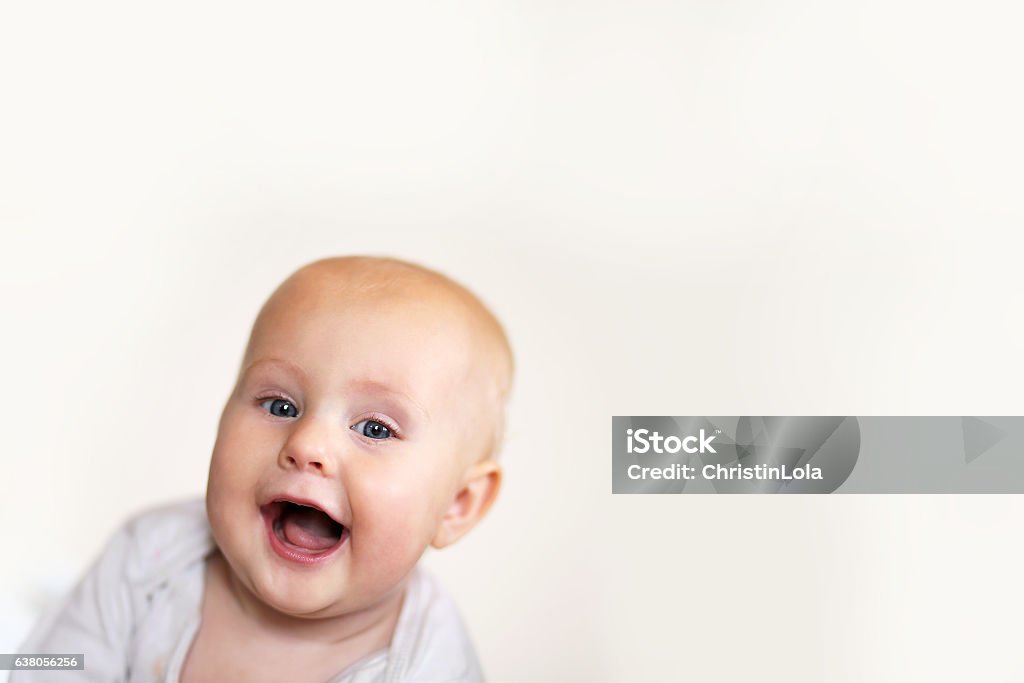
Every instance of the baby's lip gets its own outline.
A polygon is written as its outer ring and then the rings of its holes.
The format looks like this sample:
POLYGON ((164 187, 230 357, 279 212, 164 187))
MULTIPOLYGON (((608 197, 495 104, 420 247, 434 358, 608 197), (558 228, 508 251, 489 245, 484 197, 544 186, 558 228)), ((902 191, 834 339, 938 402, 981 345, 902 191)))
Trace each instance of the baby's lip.
POLYGON ((344 527, 348 528, 348 524, 343 521, 342 517, 337 511, 310 498, 286 493, 279 493, 268 497, 260 503, 258 507, 262 510, 275 503, 282 503, 287 502, 317 509, 325 514, 338 524, 344 527))

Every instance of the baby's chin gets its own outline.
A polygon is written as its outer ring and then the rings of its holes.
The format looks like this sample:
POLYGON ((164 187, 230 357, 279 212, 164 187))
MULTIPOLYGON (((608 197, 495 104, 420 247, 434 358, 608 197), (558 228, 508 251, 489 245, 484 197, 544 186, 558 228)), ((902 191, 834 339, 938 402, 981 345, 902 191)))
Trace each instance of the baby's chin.
POLYGON ((261 577, 257 577, 254 581, 242 580, 254 597, 269 608, 289 617, 314 619, 337 616, 354 610, 343 588, 339 589, 345 583, 336 576, 309 577, 283 576, 278 572, 269 572, 261 577))
POLYGON ((320 567, 313 571, 298 572, 286 567, 278 566, 278 562, 272 558, 260 557, 267 552, 259 547, 253 547, 245 542, 234 544, 229 540, 225 543, 218 542, 220 552, 226 561, 226 570, 231 574, 231 582, 262 604, 283 615, 299 618, 320 618, 345 613, 348 608, 348 582, 341 567, 320 567))
POLYGON ((323 619, 347 615, 381 606, 400 596, 412 567, 398 576, 388 577, 384 567, 369 580, 357 581, 350 573, 351 567, 337 566, 316 571, 297 574, 272 562, 258 567, 249 566, 250 575, 237 578, 259 602, 284 616, 301 619, 323 619))

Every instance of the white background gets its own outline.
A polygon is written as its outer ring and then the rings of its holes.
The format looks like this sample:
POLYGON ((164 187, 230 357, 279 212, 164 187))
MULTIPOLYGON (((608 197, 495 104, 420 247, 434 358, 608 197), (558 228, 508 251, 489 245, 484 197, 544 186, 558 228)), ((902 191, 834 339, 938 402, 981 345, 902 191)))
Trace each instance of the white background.
POLYGON ((1020 81, 1022 13, 1014 2, 794 2, 780 2, 142 3, 7 3, 0 12, 0 251, 3 469, 0 478, 0 651, 13 651, 38 608, 66 590, 120 522, 142 507, 202 492, 217 421, 258 306, 282 278, 308 260, 344 252, 389 254, 425 263, 467 283, 495 309, 510 331, 519 365, 506 451, 507 485, 492 515, 460 545, 427 558, 459 601, 492 681, 788 681, 1023 680, 1019 645, 1024 594, 1020 496, 655 497, 610 495, 610 427, 612 414, 733 415, 1024 414, 1021 386, 1024 106, 1020 81))

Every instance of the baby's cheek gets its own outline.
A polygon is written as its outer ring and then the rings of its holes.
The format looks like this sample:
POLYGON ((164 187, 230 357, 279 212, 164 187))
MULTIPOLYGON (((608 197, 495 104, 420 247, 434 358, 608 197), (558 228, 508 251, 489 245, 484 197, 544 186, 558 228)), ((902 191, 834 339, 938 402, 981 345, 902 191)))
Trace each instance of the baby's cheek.
POLYGON ((243 495, 246 488, 252 486, 248 482, 250 478, 246 474, 245 468, 235 459, 215 455, 211 463, 210 473, 208 485, 208 497, 212 504, 222 507, 228 505, 243 495))
POLYGON ((249 450, 248 444, 229 425, 223 425, 212 455, 207 492, 207 508, 215 536, 219 544, 232 548, 239 543, 252 543, 257 536, 257 527, 252 524, 251 516, 255 514, 254 494, 258 473, 253 467, 253 459, 244 457, 249 450))
POLYGON ((212 455, 210 475, 211 484, 215 484, 225 490, 245 489, 252 486, 262 464, 260 456, 265 449, 261 449, 255 430, 246 430, 240 426, 231 423, 223 425, 212 455))
POLYGON ((352 533, 354 560, 361 566, 371 569, 374 575, 396 580, 415 564, 423 550, 423 545, 420 541, 421 534, 405 519, 397 515, 379 515, 371 525, 352 533))
POLYGON ((218 536, 218 540, 225 540, 224 536, 234 533, 241 522, 240 509, 247 498, 244 478, 231 468, 230 464, 215 459, 211 465, 210 475, 207 490, 207 508, 211 524, 218 536))
POLYGON ((369 563, 379 565, 378 570, 392 569, 403 572, 415 563, 433 536, 437 524, 436 513, 426 492, 429 483, 398 475, 386 476, 371 476, 367 475, 351 490, 353 550, 369 563))

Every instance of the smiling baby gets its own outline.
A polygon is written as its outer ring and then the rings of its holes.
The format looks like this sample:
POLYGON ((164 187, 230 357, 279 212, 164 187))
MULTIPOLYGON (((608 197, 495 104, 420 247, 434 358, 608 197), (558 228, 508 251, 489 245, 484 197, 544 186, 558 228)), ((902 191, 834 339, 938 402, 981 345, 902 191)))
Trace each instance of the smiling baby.
MULTIPOLYGON (((123 526, 66 601, 39 623, 21 653, 85 653, 85 669, 59 680, 132 681, 266 681, 354 683, 373 681, 478 681, 483 679, 471 642, 450 596, 416 564, 427 547, 444 548, 461 538, 484 516, 499 490, 501 475, 496 459, 513 368, 512 353, 500 323, 472 293, 439 273, 399 260, 369 257, 340 257, 313 262, 293 274, 271 296, 256 318, 235 386, 224 407, 211 460, 206 499, 146 512, 123 526)), ((12 683, 33 679, 31 672, 13 672, 12 683)))

